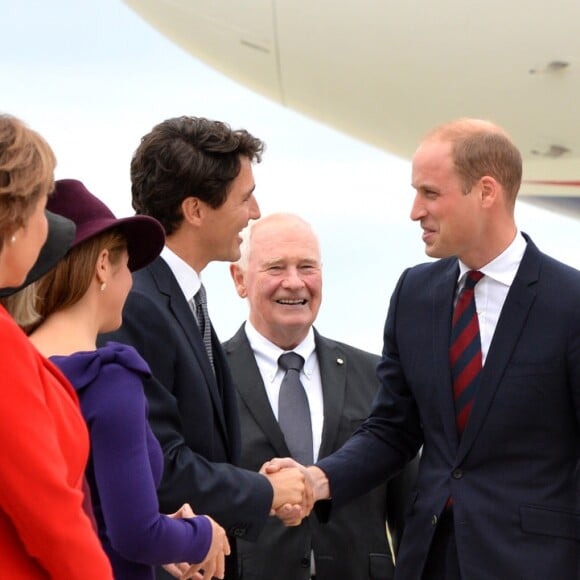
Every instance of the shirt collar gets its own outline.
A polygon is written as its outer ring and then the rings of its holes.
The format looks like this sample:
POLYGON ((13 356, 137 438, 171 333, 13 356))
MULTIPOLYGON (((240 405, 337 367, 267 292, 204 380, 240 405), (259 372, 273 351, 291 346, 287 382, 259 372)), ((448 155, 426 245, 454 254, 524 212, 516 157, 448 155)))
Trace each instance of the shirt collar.
POLYGON ((198 291, 201 285, 201 280, 199 274, 186 262, 168 247, 165 245, 160 255, 165 261, 174 275, 187 301, 190 302, 198 291))
MULTIPOLYGON (((486 265, 479 269, 484 275, 504 285, 510 287, 516 275, 527 246, 525 239, 518 229, 515 238, 507 248, 499 255, 486 265)), ((460 272, 458 281, 461 282, 470 268, 464 264, 461 260, 458 260, 460 272)))
MULTIPOLYGON (((290 352, 282 349, 269 340, 256 330, 248 319, 245 324, 245 330, 248 340, 257 360, 262 368, 267 369, 267 375, 270 381, 273 380, 278 370, 278 358, 285 352, 290 352)), ((312 374, 315 361, 314 353, 315 349, 315 345, 314 332, 311 326, 308 333, 301 343, 291 350, 304 358, 305 362, 303 370, 304 374, 308 377, 312 374)))

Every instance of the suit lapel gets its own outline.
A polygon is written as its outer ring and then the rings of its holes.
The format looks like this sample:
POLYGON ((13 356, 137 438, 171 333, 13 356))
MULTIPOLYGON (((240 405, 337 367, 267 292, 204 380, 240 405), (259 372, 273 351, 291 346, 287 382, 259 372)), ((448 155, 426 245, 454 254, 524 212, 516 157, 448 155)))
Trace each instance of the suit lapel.
POLYGON ((338 346, 319 335, 315 329, 316 352, 319 364, 322 387, 324 408, 324 417, 322 437, 319 453, 319 459, 332 453, 338 434, 340 419, 343 411, 345 396, 347 368, 349 361, 338 346))
POLYGON ((181 290, 170 268, 162 258, 159 258, 149 266, 151 273, 160 292, 167 296, 169 309, 189 342, 198 364, 204 376, 226 442, 228 438, 223 406, 220 396, 216 376, 212 371, 194 315, 181 290))
MULTIPOLYGON (((229 365, 239 394, 255 421, 266 435, 279 456, 291 456, 278 423, 272 411, 254 355, 244 330, 242 326, 232 338, 223 347, 228 356, 229 365)), ((315 341, 323 392, 324 416, 322 439, 319 454, 319 459, 331 453, 338 434, 339 425, 344 405, 347 369, 350 362, 340 348, 331 341, 321 337, 315 329, 315 341)))
POLYGON ((536 246, 528 239, 528 246, 517 273, 508 293, 496 327, 481 376, 480 384, 466 428, 461 440, 458 461, 463 459, 471 447, 487 415, 502 377, 523 330, 528 314, 536 297, 535 284, 538 281, 541 257, 540 253, 536 246))
POLYGON ((244 402, 257 425, 261 428, 274 448, 277 456, 284 457, 290 456, 285 440, 273 412, 252 350, 242 325, 235 335, 224 345, 224 349, 228 356, 228 361, 240 397, 244 402))
POLYGON ((452 260, 434 289, 432 306, 433 316, 433 357, 435 370, 433 380, 433 386, 438 402, 442 418, 443 427, 451 449, 456 451, 458 442, 452 384, 449 361, 449 346, 453 306, 458 274, 457 260, 452 260))

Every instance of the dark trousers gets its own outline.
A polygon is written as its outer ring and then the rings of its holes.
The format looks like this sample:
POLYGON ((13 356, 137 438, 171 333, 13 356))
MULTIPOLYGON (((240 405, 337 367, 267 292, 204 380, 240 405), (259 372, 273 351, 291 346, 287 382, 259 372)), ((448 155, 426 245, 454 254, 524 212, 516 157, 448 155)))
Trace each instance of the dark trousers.
POLYGON ((452 510, 446 510, 442 515, 438 523, 428 556, 425 568, 423 573, 422 580, 461 580, 456 543, 452 510))

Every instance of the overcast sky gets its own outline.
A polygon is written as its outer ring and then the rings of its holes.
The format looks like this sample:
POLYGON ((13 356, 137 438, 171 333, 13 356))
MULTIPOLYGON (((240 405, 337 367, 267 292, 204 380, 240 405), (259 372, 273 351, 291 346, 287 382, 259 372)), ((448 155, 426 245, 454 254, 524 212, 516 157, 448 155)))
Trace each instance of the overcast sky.
MULTIPOLYGON (((222 120, 237 128, 245 128, 265 141, 268 147, 262 163, 255 168, 257 198, 263 214, 275 211, 294 211, 310 221, 321 238, 324 266, 324 302, 316 325, 323 334, 379 353, 389 297, 403 268, 425 260, 419 226, 408 219, 412 197, 409 163, 361 143, 273 103, 226 79, 167 41, 118 0, 15 0, 3 3, 0 42, 0 110, 20 117, 49 141, 58 156, 57 178, 79 178, 119 216, 131 215, 129 175, 129 160, 142 135, 165 118, 187 114, 222 120)), ((574 266, 580 268, 580 235, 577 221, 520 203, 517 212, 519 227, 530 234, 541 249, 574 266)), ((246 317, 247 307, 235 292, 225 263, 211 264, 202 275, 208 289, 210 313, 221 339, 229 338, 246 317)))

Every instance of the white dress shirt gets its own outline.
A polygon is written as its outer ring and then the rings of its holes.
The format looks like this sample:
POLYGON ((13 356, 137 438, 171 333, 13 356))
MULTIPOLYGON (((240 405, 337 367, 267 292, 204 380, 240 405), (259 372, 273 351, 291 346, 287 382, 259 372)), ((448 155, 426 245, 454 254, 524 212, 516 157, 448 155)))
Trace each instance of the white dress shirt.
POLYGON ((198 291, 201 285, 201 279, 199 274, 186 262, 169 248, 165 245, 160 256, 166 262, 176 279, 179 286, 192 310, 197 322, 196 310, 194 302, 194 298, 198 291))
POLYGON ((285 372, 278 365, 278 359, 284 352, 295 352, 304 358, 305 364, 299 376, 307 396, 311 415, 314 463, 317 460, 321 442, 324 417, 324 412, 322 388, 319 365, 315 350, 314 332, 311 328, 303 341, 291 351, 284 351, 259 333, 248 320, 245 325, 245 331, 256 360, 274 416, 278 419, 278 400, 280 388, 285 372))
MULTIPOLYGON (((484 365, 498 321, 509 290, 518 270, 526 248, 526 241, 518 230, 512 243, 499 256, 478 270, 485 275, 475 286, 475 301, 479 321, 483 363, 484 365)), ((456 296, 456 300, 465 284, 466 274, 471 269, 459 260, 459 275, 456 296)))

